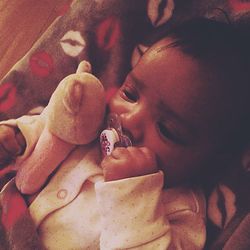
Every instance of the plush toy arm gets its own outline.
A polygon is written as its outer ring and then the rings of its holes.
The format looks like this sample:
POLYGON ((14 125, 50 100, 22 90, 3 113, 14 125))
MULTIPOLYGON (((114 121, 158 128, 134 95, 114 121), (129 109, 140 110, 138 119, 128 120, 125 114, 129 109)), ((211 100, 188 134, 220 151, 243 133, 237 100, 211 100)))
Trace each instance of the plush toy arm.
MULTIPOLYGON (((11 161, 12 160, 16 158, 17 156, 22 154, 26 146, 25 144, 26 144, 25 140, 22 134, 18 128, 13 126, 7 125, 3 123, 1 124, 0 122, 0 170, 8 165, 11 161)), ((1 175, 0 173, 0 177, 1 179, 1 175)))
POLYGON ((37 192, 43 185, 46 181, 49 176, 56 168, 67 156, 73 149, 76 146, 63 141, 49 132, 48 129, 44 129, 34 150, 30 157, 27 158, 19 167, 16 177, 16 185, 20 192, 24 194, 33 194, 37 192))

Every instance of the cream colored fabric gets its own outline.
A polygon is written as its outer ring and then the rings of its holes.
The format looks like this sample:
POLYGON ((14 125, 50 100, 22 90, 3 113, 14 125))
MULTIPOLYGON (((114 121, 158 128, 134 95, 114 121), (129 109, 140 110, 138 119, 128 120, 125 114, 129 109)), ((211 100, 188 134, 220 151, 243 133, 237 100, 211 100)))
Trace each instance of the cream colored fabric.
MULTIPOLYGON (((32 217, 37 226, 39 234, 43 242, 48 249, 73 249, 100 249, 104 250, 117 249, 153 249, 157 250, 166 249, 202 249, 204 245, 206 236, 205 225, 205 199, 200 191, 181 188, 162 190, 163 184, 163 175, 161 171, 155 174, 108 182, 103 181, 101 168, 99 166, 100 160, 99 146, 93 144, 90 148, 80 146, 67 157, 48 184, 38 195, 29 208, 32 217)), ((25 152, 24 156, 19 159, 23 161, 28 156, 30 151, 29 147, 33 147, 37 138, 32 131, 39 132, 43 122, 36 117, 18 119, 17 124, 24 134, 29 146, 25 152)), ((12 119, 11 123, 14 127, 15 123, 12 119)))

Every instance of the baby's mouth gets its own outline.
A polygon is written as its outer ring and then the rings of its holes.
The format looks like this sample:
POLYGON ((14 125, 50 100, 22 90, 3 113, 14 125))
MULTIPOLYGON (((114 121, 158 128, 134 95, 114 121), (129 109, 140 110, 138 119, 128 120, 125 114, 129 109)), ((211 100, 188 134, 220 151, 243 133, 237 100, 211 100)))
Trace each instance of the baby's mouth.
POLYGON ((111 154, 115 147, 125 147, 132 146, 132 143, 130 137, 130 133, 127 132, 129 131, 123 131, 121 122, 120 117, 116 114, 112 113, 108 115, 107 122, 107 129, 103 130, 100 136, 100 142, 103 154, 107 155, 111 154))

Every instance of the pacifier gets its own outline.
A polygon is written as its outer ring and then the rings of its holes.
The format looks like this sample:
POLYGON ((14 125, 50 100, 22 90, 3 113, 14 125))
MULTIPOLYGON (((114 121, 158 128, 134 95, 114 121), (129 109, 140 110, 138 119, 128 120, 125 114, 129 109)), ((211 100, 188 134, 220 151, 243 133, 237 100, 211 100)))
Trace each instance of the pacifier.
POLYGON ((125 147, 132 146, 132 143, 129 137, 124 134, 123 134, 121 122, 119 116, 116 114, 112 113, 108 115, 107 122, 107 129, 103 130, 101 134, 100 135, 100 141, 102 152, 104 156, 109 155, 111 154, 115 147, 125 147))

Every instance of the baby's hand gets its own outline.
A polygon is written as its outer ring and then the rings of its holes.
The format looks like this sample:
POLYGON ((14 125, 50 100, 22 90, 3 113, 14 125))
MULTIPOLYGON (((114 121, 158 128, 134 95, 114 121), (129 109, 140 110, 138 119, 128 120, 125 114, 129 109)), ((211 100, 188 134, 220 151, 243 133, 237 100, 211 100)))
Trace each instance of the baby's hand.
POLYGON ((7 164, 11 162, 14 158, 23 153, 24 149, 25 151, 26 143, 24 138, 19 129, 6 125, 0 125, 0 168, 4 167, 7 164))
POLYGON ((102 162, 101 165, 103 169, 104 177, 105 181, 110 181, 139 176, 150 174, 154 173, 158 171, 157 166, 155 155, 152 151, 145 147, 126 147, 128 148, 121 147, 117 147, 110 155, 105 157, 102 162))

